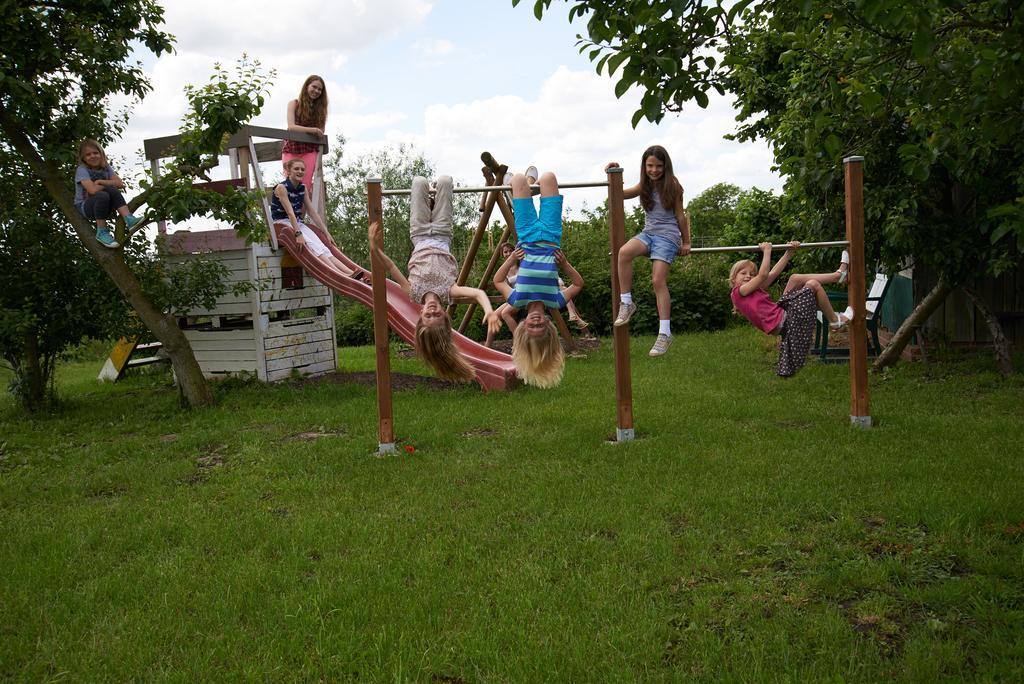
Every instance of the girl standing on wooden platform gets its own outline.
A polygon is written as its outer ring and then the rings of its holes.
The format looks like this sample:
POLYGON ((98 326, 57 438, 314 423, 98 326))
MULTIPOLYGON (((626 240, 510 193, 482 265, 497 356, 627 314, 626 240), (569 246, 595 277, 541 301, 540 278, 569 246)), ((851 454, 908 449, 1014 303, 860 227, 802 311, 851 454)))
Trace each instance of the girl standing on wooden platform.
POLYGON ((96 140, 86 139, 80 144, 78 156, 79 162, 75 176, 75 194, 74 205, 85 218, 96 223, 96 240, 103 246, 114 249, 120 246, 107 226, 107 220, 115 212, 123 217, 128 229, 137 224, 139 219, 130 213, 121 191, 125 187, 117 173, 108 163, 104 150, 96 140))
MULTIPOLYGON (((671 297, 667 282, 669 270, 676 256, 689 254, 691 242, 689 222, 683 208, 683 188, 674 174, 671 160, 665 148, 656 144, 646 149, 642 156, 640 183, 624 190, 624 199, 640 198, 646 217, 643 231, 629 240, 619 249, 617 265, 620 287, 620 302, 617 316, 613 324, 617 327, 627 324, 637 307, 632 298, 633 259, 648 254, 651 261, 651 274, 659 319, 659 334, 648 355, 659 356, 667 352, 672 342, 671 325, 671 297)), ((606 169, 619 166, 616 161, 606 165, 606 169)))
POLYGON ((841 329, 853 318, 852 307, 840 315, 835 312, 822 285, 846 282, 849 259, 845 250, 838 271, 826 274, 792 274, 788 280, 783 295, 777 303, 771 300, 766 290, 778 277, 800 245, 799 241, 790 241, 788 249, 771 268, 772 243, 764 242, 759 245, 763 255, 760 268, 756 269, 752 260, 742 260, 735 263, 730 270, 731 298, 735 309, 741 313, 755 326, 767 334, 780 336, 777 375, 784 377, 793 376, 806 362, 817 312, 819 308, 832 329, 841 329))
POLYGON ((421 314, 416 326, 414 345, 419 356, 444 379, 467 382, 475 378, 475 370, 454 344, 451 320, 446 309, 451 302, 474 302, 482 308, 485 322, 490 330, 496 330, 500 324, 485 292, 476 288, 457 285, 458 264, 451 252, 453 201, 453 181, 449 175, 437 178, 435 196, 431 205, 429 184, 425 178, 418 176, 412 180, 409 233, 414 247, 407 266, 408 278, 383 251, 383 237, 380 224, 375 222, 370 225, 369 233, 371 248, 381 259, 390 274, 415 304, 422 304, 421 314))
MULTIPOLYGON (((287 130, 323 136, 325 132, 328 102, 328 97, 323 79, 317 75, 310 75, 304 82, 298 98, 289 102, 287 112, 287 130)), ((292 159, 299 158, 305 162, 305 170, 302 181, 307 188, 311 188, 319 144, 286 140, 282 148, 282 162, 285 164, 292 159)))
POLYGON ((520 378, 526 383, 545 388, 557 385, 561 380, 564 369, 564 356, 557 330, 547 313, 548 309, 561 309, 582 290, 584 280, 561 252, 563 198, 560 194, 555 174, 548 172, 540 176, 540 209, 538 213, 531 196, 531 184, 526 175, 516 174, 511 180, 516 228, 519 240, 516 250, 506 259, 493 278, 493 286, 506 297, 508 305, 514 310, 525 309, 526 315, 513 332, 512 359, 520 378), (558 267, 564 269, 571 282, 564 290, 558 286, 558 267), (507 281, 508 273, 518 263, 518 270, 514 288, 507 281))

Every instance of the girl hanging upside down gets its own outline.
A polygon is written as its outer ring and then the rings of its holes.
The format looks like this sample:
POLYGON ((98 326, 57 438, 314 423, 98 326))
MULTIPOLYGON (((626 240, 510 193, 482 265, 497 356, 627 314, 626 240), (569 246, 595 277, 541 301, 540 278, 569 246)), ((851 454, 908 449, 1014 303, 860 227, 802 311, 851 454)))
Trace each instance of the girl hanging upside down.
POLYGON ((759 245, 763 255, 759 270, 750 259, 735 262, 730 271, 731 297, 735 309, 741 313, 756 327, 768 334, 780 336, 777 375, 784 377, 792 376, 805 364, 810 346, 816 311, 820 309, 832 329, 840 329, 852 319, 853 313, 850 307, 842 315, 835 312, 822 285, 846 282, 849 259, 845 251, 838 271, 826 274, 794 274, 788 279, 783 295, 777 303, 771 300, 766 290, 778 277, 801 243, 792 240, 782 257, 771 267, 772 243, 764 242, 759 245))
POLYGON ((414 248, 408 262, 408 278, 383 251, 383 235, 379 222, 371 223, 369 230, 371 249, 381 258, 389 273, 415 304, 422 304, 421 314, 416 326, 414 345, 419 356, 444 379, 467 382, 475 378, 475 370, 454 344, 452 322, 445 308, 452 302, 475 302, 483 309, 484 320, 490 330, 497 330, 500 323, 485 292, 476 288, 457 285, 458 264, 451 252, 453 201, 453 181, 449 175, 437 178, 435 197, 431 207, 429 186, 425 178, 417 176, 412 181, 410 216, 410 235, 414 248))
POLYGON ((555 386, 560 382, 564 368, 564 355, 556 328, 547 313, 548 309, 561 309, 582 290, 584 280, 561 252, 563 198, 560 194, 556 177, 548 171, 539 178, 541 199, 539 215, 532 200, 530 183, 526 175, 516 174, 511 180, 515 220, 519 241, 516 249, 494 275, 493 284, 514 311, 525 308, 526 316, 513 331, 512 359, 518 374, 525 383, 544 388, 555 386), (558 284, 558 267, 563 268, 571 284, 562 290, 558 284), (519 266, 514 288, 506 280, 510 270, 517 262, 519 266))

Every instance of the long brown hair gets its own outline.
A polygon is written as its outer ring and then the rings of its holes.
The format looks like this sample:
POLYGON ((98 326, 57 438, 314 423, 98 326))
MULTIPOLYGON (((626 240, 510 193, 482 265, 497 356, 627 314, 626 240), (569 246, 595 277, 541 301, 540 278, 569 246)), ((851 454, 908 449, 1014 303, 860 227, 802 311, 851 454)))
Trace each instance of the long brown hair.
POLYGON ((513 333, 512 360, 520 378, 527 384, 543 388, 554 387, 560 383, 563 375, 565 359, 558 333, 553 323, 549 320, 543 335, 534 337, 529 334, 525 323, 520 323, 513 333))
POLYGON ((651 211, 654 207, 653 193, 656 190, 660 196, 663 207, 667 210, 672 210, 682 194, 682 188, 675 176, 670 156, 665 148, 659 145, 652 145, 644 151, 641 162, 640 183, 640 203, 646 211, 651 211), (649 156, 653 156, 664 164, 664 169, 661 177, 656 183, 652 183, 646 174, 646 162, 649 156))
POLYGON ((324 129, 326 124, 328 101, 325 82, 322 77, 314 74, 309 76, 303 83, 297 102, 295 118, 298 124, 324 129), (315 100, 311 99, 308 94, 308 86, 314 81, 319 81, 322 87, 321 95, 315 100))
POLYGON ((473 380, 476 376, 475 370, 457 348, 453 340, 451 320, 445 311, 441 324, 426 326, 421 319, 417 322, 415 333, 415 348, 421 359, 434 369, 438 376, 447 380, 466 382, 473 380))

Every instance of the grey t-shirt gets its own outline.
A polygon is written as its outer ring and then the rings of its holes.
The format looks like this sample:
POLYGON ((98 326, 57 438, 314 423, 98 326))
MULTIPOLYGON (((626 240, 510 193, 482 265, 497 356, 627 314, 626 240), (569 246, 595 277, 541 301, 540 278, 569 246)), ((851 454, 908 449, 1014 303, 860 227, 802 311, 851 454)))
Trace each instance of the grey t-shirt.
POLYGON ((643 232, 668 239, 677 244, 681 244, 681 233, 674 209, 667 209, 663 206, 660 194, 655 189, 652 193, 654 205, 652 209, 645 211, 646 215, 643 232))
POLYGON ((92 169, 81 163, 76 169, 75 180, 75 196, 74 203, 77 208, 81 209, 87 196, 85 189, 81 185, 81 180, 89 180, 93 181, 102 180, 109 180, 115 175, 115 171, 109 165, 101 169, 92 169))

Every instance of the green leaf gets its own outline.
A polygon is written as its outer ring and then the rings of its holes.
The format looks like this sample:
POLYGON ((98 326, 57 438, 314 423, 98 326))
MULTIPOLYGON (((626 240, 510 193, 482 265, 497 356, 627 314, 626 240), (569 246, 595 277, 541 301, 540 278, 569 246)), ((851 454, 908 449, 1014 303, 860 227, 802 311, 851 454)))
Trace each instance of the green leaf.
POLYGON ((930 55, 935 44, 935 39, 930 31, 919 30, 915 32, 912 44, 912 53, 915 58, 920 60, 930 55))
POLYGON ((992 233, 990 240, 990 244, 995 244, 1011 231, 1014 226, 1010 223, 1003 223, 996 228, 992 233))
POLYGON ((734 19, 745 9, 750 5, 753 0, 738 0, 729 10, 727 16, 727 23, 732 24, 734 19))
POLYGON ((632 82, 624 78, 618 81, 615 86, 614 92, 617 99, 620 99, 622 96, 633 84, 632 82))
POLYGON ((707 95, 704 91, 698 90, 694 92, 694 98, 700 108, 706 109, 709 103, 709 99, 707 95))
POLYGON ((623 62, 629 58, 629 54, 623 51, 622 51, 615 54, 609 59, 608 64, 609 69, 608 74, 610 76, 614 74, 617 69, 623 62))

